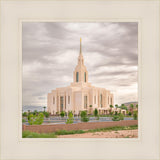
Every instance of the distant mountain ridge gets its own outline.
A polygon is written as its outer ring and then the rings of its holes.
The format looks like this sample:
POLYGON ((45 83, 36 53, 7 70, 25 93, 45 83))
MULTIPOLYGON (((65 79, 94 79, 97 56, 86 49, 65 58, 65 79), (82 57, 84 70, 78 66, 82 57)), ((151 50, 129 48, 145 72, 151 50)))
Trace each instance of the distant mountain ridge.
POLYGON ((128 108, 129 108, 131 103, 132 104, 135 106, 139 103, 135 101, 134 102, 130 102, 122 103, 128 108))

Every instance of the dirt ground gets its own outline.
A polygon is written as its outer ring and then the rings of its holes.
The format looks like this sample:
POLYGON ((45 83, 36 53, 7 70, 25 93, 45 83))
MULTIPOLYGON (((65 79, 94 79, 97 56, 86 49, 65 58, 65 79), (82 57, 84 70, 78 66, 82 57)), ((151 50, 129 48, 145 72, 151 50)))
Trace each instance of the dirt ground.
POLYGON ((102 132, 86 133, 80 134, 64 135, 60 135, 56 138, 137 138, 138 136, 138 130, 120 130, 118 131, 102 132))

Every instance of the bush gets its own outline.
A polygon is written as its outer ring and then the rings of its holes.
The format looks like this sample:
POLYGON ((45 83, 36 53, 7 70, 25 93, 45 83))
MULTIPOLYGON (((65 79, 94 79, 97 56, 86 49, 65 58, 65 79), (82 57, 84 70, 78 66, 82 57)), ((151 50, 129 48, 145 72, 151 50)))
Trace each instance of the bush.
POLYGON ((37 115, 30 114, 28 117, 28 123, 31 125, 41 125, 43 122, 44 118, 44 114, 42 113, 40 113, 37 115))
POLYGON ((124 120, 124 116, 121 112, 119 115, 119 119, 122 120, 124 120))
POLYGON ((37 109, 36 111, 35 109, 33 112, 33 115, 37 115, 38 113, 37 109))
POLYGON ((61 111, 60 116, 63 118, 65 116, 65 112, 63 111, 61 111))
POLYGON ((49 118, 50 115, 49 112, 43 112, 46 118, 49 118))
POLYGON ((138 119, 138 115, 137 111, 134 111, 133 116, 134 120, 137 120, 138 119))
POLYGON ((115 115, 118 115, 118 113, 119 112, 115 111, 115 115))
POLYGON ((116 115, 114 115, 112 119, 114 121, 120 121, 120 116, 116 115))
POLYGON ((94 111, 94 116, 97 117, 98 115, 98 110, 96 108, 94 111))
POLYGON ((133 114, 130 112, 127 114, 130 116, 133 114))
POLYGON ((38 133, 27 131, 23 131, 22 133, 22 137, 25 138, 56 138, 58 137, 54 134, 56 133, 38 133))
POLYGON ((110 112, 110 115, 113 115, 114 112, 110 112))
POLYGON ((24 119, 22 119, 22 123, 26 122, 26 120, 24 119))
POLYGON ((87 116, 87 112, 85 111, 81 111, 81 121, 84 122, 88 122, 89 120, 89 118, 87 116))
POLYGON ((27 112, 25 112, 21 114, 23 115, 21 116, 25 116, 23 117, 27 116, 27 112))
POLYGON ((74 120, 72 112, 69 112, 68 114, 68 118, 66 122, 66 124, 71 124, 75 121, 74 120))

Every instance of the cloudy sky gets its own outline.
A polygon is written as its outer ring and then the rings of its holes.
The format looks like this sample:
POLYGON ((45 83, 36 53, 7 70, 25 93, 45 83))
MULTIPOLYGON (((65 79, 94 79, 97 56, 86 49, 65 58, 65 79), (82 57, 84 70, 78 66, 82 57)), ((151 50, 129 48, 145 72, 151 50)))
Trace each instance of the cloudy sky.
POLYGON ((23 25, 22 35, 23 43, 23 106, 26 105, 40 106, 47 105, 47 93, 56 88, 68 86, 73 80, 73 72, 77 63, 77 59, 79 54, 79 50, 80 36, 82 39, 82 51, 84 58, 84 62, 87 68, 89 75, 89 80, 94 86, 101 87, 111 90, 115 96, 115 103, 121 104, 126 102, 135 101, 138 99, 137 95, 137 68, 138 60, 137 47, 138 25, 136 22, 102 23, 63 23, 47 22, 43 23, 37 22, 24 22, 23 25))

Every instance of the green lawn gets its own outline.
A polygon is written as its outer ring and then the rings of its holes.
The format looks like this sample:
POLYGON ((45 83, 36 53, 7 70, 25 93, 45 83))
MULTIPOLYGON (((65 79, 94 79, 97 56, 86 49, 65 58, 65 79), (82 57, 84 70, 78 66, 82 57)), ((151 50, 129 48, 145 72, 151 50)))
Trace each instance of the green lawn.
POLYGON ((85 131, 83 130, 70 130, 72 131, 61 130, 51 133, 38 133, 27 131, 23 131, 22 136, 24 138, 55 138, 59 135, 63 135, 76 134, 90 133, 97 132, 104 132, 111 131, 126 130, 133 130, 138 129, 138 125, 135 125, 131 126, 127 126, 129 127, 123 126, 110 127, 106 128, 94 129, 85 131))

